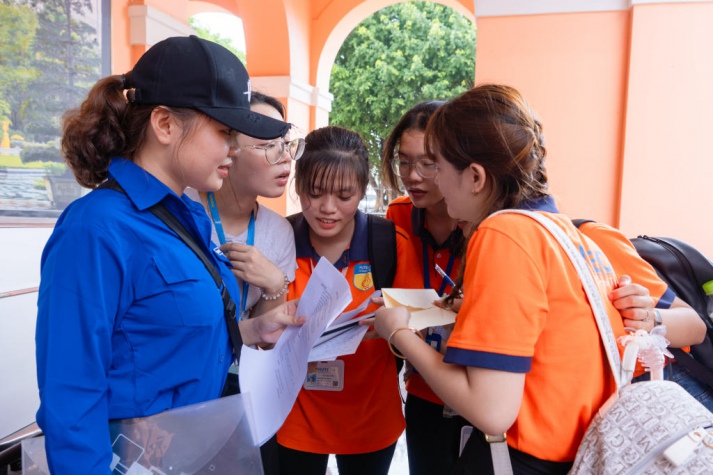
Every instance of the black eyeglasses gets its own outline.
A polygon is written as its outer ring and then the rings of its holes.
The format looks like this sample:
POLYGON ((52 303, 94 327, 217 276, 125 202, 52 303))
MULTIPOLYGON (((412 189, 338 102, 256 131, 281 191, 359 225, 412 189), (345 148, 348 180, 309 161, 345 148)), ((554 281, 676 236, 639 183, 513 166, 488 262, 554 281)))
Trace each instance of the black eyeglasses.
POLYGON ((301 138, 290 140, 289 142, 282 139, 275 140, 263 145, 244 145, 243 147, 255 150, 263 150, 264 152, 265 158, 271 166, 280 162, 286 150, 287 150, 292 160, 298 160, 303 154, 305 146, 305 141, 301 138))
POLYGON ((397 150, 394 154, 394 158, 391 162, 391 167, 395 174, 402 178, 407 178, 411 173, 412 166, 415 169, 417 174, 423 178, 434 178, 438 173, 438 169, 434 161, 425 157, 415 161, 401 160, 399 157, 397 150))

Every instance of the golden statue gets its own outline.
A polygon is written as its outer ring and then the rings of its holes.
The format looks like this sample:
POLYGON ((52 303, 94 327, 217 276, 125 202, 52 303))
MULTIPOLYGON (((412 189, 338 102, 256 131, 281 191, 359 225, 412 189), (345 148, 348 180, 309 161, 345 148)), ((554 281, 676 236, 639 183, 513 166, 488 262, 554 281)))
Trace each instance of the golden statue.
POLYGON ((10 121, 8 120, 3 120, 2 123, 2 138, 0 141, 0 148, 10 148, 10 138, 8 132, 10 121))

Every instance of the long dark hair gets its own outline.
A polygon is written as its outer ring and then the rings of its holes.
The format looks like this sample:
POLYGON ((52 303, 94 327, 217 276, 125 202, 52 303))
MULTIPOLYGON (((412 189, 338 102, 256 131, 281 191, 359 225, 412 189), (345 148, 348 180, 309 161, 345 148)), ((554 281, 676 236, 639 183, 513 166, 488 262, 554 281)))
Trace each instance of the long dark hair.
POLYGON ((488 205, 474 221, 475 226, 491 213, 502 209, 515 208, 525 201, 549 195, 547 174, 544 165, 546 154, 541 124, 525 100, 517 90, 506 85, 487 84, 477 86, 445 104, 436 111, 430 121, 425 134, 426 152, 433 156, 437 152, 458 170, 463 171, 472 163, 478 163, 484 168, 491 181, 488 205))
MULTIPOLYGON (((528 104, 517 90, 506 85, 487 84, 477 86, 445 104, 434 113, 425 132, 426 152, 433 156, 437 152, 458 170, 463 171, 472 163, 479 163, 484 169, 491 182, 487 204, 469 226, 474 227, 493 212, 503 209, 515 208, 526 201, 549 195, 547 173, 544 165, 546 154, 541 124, 528 104)), ((464 258, 456 285, 446 301, 451 301, 460 294, 466 262, 464 258)))

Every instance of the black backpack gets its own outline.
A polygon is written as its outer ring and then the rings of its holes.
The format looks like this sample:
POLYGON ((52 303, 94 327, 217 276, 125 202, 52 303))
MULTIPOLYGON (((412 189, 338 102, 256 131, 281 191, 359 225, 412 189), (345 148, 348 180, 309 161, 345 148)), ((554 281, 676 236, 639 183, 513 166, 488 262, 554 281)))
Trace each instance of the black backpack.
MULTIPOLYGON (((707 313, 707 297, 702 287, 703 283, 713 280, 713 262, 694 247, 678 239, 641 235, 631 240, 639 255, 655 269, 660 278, 666 282, 676 295, 692 307, 706 324, 707 333, 703 343, 691 346, 691 357, 679 348, 669 348, 678 362, 694 374, 697 379, 713 387, 713 323, 707 313)), ((572 220, 577 228, 589 220, 572 220)))

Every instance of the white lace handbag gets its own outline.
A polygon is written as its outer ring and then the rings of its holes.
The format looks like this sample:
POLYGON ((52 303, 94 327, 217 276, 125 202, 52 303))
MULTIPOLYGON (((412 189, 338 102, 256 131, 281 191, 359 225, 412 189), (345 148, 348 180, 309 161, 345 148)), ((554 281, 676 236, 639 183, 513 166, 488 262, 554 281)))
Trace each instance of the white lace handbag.
MULTIPOLYGON (((644 474, 648 475, 713 474, 713 414, 678 384, 670 381, 657 380, 630 384, 638 350, 636 345, 628 345, 621 361, 615 337, 602 300, 586 262, 563 230, 542 214, 518 210, 508 210, 503 212, 524 214, 539 222, 555 237, 567 253, 577 270, 594 312, 602 341, 619 390, 604 405, 591 422, 579 447, 570 475, 597 475, 644 474)), ((493 450, 495 473, 513 473, 508 455, 494 455, 502 452, 493 450)))

